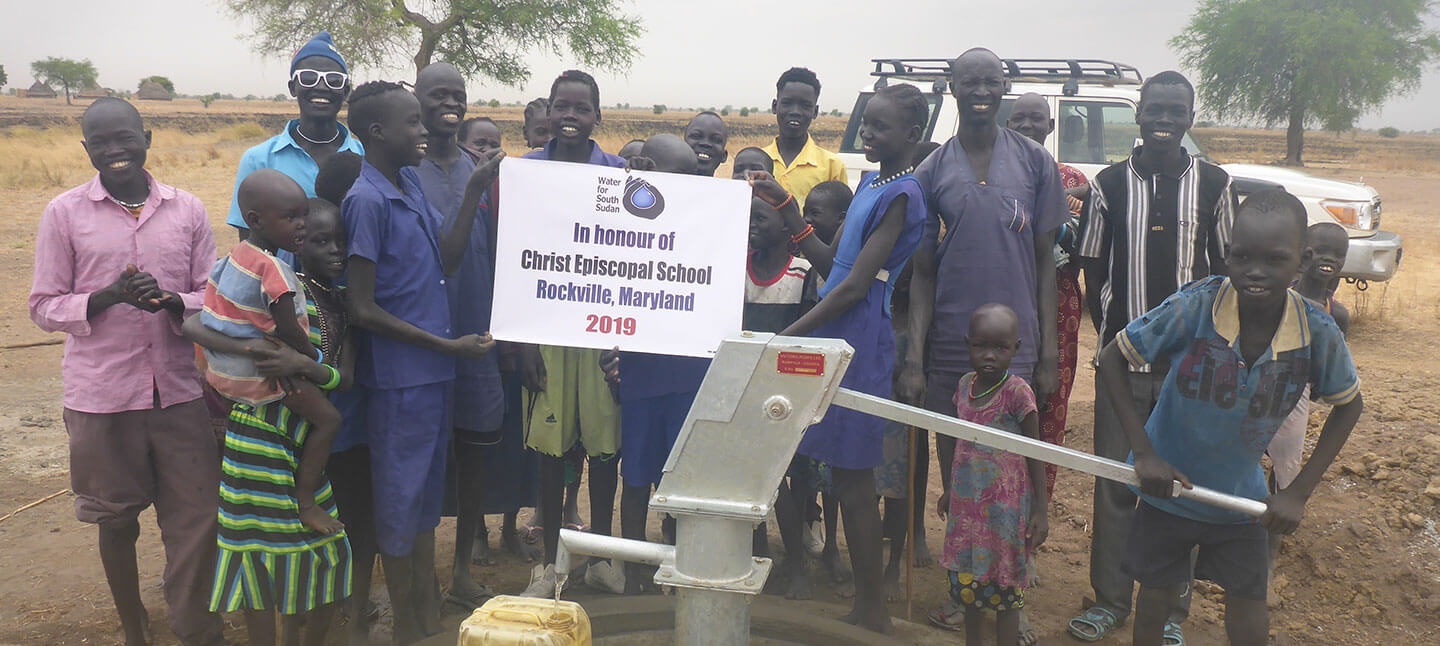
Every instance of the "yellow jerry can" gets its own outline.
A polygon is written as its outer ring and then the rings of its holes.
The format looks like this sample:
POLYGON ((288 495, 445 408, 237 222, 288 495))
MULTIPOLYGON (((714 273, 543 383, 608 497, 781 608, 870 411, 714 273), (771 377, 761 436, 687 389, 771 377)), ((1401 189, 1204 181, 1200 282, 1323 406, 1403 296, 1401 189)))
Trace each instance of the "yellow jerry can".
POLYGON ((494 597, 472 613, 460 626, 458 646, 590 646, 592 642, 590 621, 582 607, 574 602, 503 595, 494 597))

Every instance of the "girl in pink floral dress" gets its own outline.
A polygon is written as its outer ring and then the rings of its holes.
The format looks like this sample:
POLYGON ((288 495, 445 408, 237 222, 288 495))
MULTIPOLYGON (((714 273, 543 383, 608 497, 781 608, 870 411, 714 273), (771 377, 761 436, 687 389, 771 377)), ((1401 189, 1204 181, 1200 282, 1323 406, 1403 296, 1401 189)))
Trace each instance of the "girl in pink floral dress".
MULTIPOLYGON (((981 611, 996 610, 997 644, 1016 644, 1019 627, 1019 609, 1024 606, 1024 592, 1033 551, 1048 535, 1048 497, 1045 482, 1044 463, 962 440, 956 444, 950 490, 941 494, 936 513, 949 519, 941 564, 949 571, 951 603, 930 613, 931 622, 953 630, 966 629, 966 644, 980 644, 981 611)), ((1033 438, 1039 436, 1035 396, 1024 380, 1007 373, 1019 346, 1018 317, 1005 305, 991 304, 978 308, 972 316, 968 339, 974 371, 961 377, 954 399, 958 418, 1033 438)))

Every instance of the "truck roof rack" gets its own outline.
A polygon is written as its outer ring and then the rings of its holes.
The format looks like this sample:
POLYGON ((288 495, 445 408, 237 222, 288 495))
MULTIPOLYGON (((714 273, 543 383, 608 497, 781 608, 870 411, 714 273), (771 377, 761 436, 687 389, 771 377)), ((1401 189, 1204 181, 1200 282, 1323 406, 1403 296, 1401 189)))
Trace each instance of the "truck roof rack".
MULTIPOLYGON (((1117 62, 1097 59, 1002 59, 1007 78, 1016 81, 1043 83, 1063 83, 1071 81, 1112 85, 1138 85, 1144 80, 1138 69, 1133 66, 1117 62)), ((925 81, 946 80, 950 78, 950 59, 938 58, 884 58, 871 60, 876 66, 871 76, 883 78, 896 78, 925 81)))

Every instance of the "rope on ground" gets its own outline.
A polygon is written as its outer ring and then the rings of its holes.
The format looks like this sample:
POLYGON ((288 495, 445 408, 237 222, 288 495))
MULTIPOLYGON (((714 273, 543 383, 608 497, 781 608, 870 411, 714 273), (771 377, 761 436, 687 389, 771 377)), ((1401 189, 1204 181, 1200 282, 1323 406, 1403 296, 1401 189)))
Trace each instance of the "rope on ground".
POLYGON ((0 346, 0 351, 30 348, 55 345, 59 345, 64 343, 64 338, 60 339, 49 339, 41 341, 0 346))
POLYGON ((22 506, 14 511, 0 518, 0 522, 6 521, 20 513, 40 505, 48 501, 66 494, 70 494, 71 490, 67 488, 56 492, 27 504, 22 506))

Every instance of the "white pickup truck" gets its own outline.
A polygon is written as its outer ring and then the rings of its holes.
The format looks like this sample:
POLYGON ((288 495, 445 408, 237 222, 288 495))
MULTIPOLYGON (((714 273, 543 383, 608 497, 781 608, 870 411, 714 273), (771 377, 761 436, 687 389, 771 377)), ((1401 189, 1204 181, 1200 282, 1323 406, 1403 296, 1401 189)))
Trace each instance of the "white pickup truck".
MULTIPOLYGON (((1134 117, 1143 78, 1135 67, 1109 61, 1069 59, 1004 59, 1004 64, 1013 87, 998 114, 1002 127, 1016 98, 1031 91, 1046 97, 1058 126, 1045 145, 1054 157, 1091 177, 1105 166, 1128 158, 1140 135, 1134 117)), ((1349 251, 1340 275, 1351 282, 1386 281, 1397 271, 1403 250, 1400 235, 1380 230, 1381 199, 1377 191, 1365 184, 1316 177, 1295 169, 1253 164, 1220 164, 1232 176, 1236 190, 1242 196, 1265 187, 1282 187, 1305 203, 1310 223, 1333 222, 1342 225, 1350 235, 1349 251)), ((861 114, 876 90, 888 84, 905 83, 921 88, 930 102, 931 112, 926 137, 941 144, 957 131, 958 111, 949 93, 950 71, 947 59, 874 59, 873 84, 862 89, 855 105, 839 151, 849 170, 849 182, 855 186, 862 171, 875 170, 876 164, 866 161, 858 137, 861 114)), ((1209 159, 1187 132, 1182 144, 1195 156, 1209 159)))

